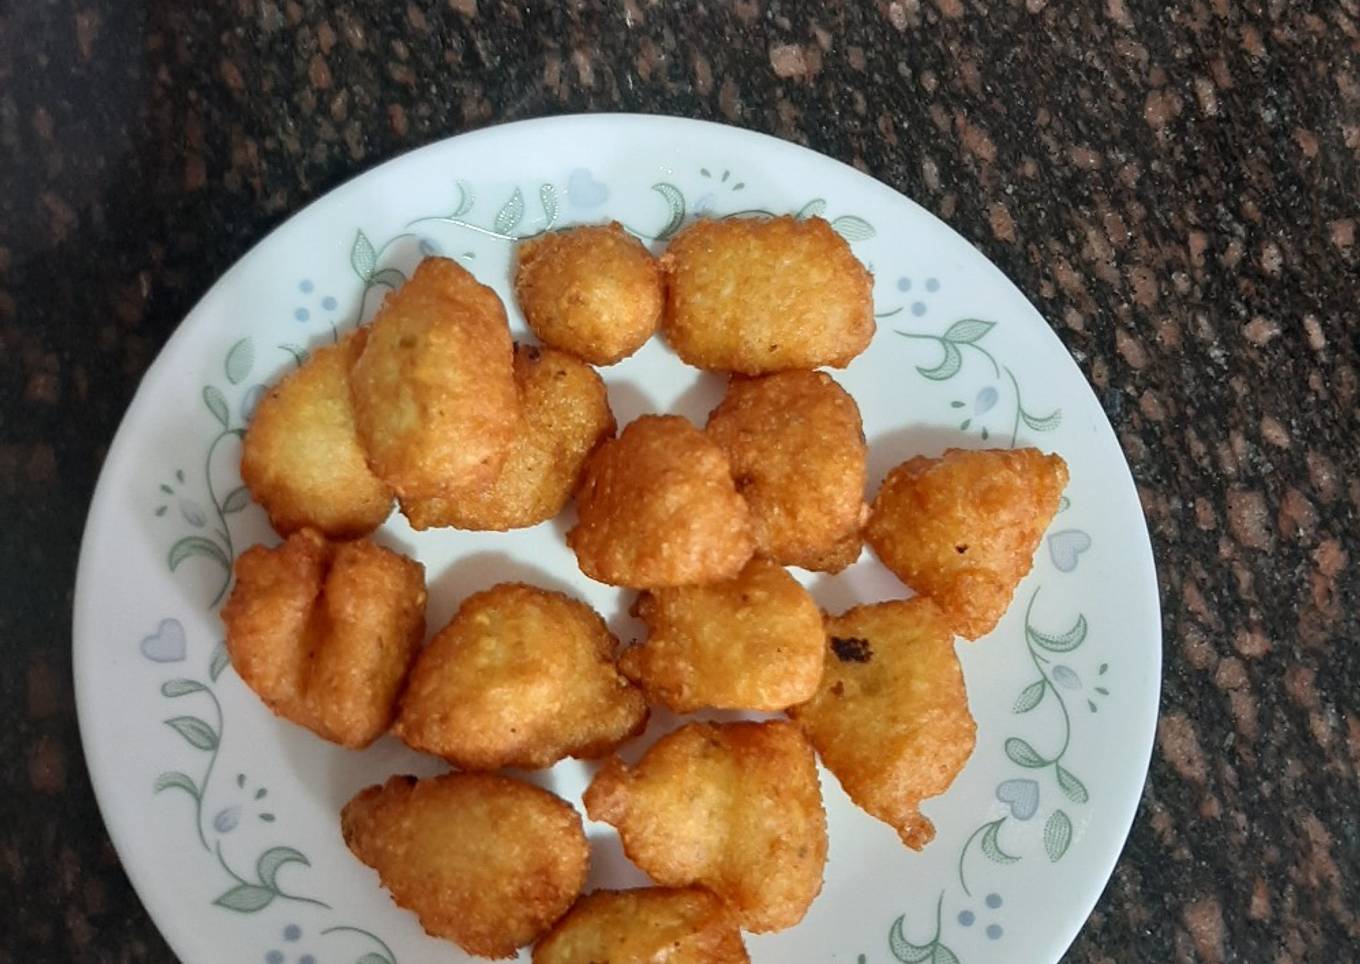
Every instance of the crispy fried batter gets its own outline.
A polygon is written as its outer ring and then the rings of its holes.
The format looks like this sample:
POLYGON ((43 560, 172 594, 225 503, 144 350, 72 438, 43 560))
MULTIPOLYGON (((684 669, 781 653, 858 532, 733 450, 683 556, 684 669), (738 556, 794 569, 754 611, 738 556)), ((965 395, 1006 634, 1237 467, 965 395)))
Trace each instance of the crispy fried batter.
POLYGON ((679 887, 697 883, 709 888, 732 907, 744 929, 755 932, 781 930, 800 922, 821 887, 827 847, 826 826, 813 750, 793 723, 774 722, 721 724, 691 723, 660 739, 632 769, 615 756, 602 767, 583 797, 588 816, 616 826, 628 857, 660 884, 679 887))
POLYGON ((735 577, 753 553, 750 512, 732 483, 728 462, 720 449, 682 417, 647 415, 628 425, 617 439, 604 442, 588 459, 576 497, 579 522, 566 536, 584 574, 611 585, 641 588, 696 584, 735 577))
POLYGON ((421 780, 402 775, 361 791, 344 808, 341 815, 342 835, 353 854, 376 871, 397 905, 414 912, 427 933, 454 941, 468 953, 491 958, 512 958, 518 948, 534 941, 567 911, 585 884, 589 853, 579 814, 570 805, 547 791, 501 775, 458 773, 421 780))
POLYGON ((497 295, 451 259, 426 258, 402 287, 388 296, 373 322, 366 346, 351 368, 350 381, 357 431, 371 468, 404 499, 429 498, 493 483, 508 455, 518 422, 519 408, 512 368, 511 344, 505 311, 497 295))
POLYGON ((495 482, 483 489, 473 489, 451 497, 402 500, 402 510, 415 530, 444 526, 475 530, 504 530, 531 526, 559 514, 577 484, 587 455, 603 440, 614 436, 615 426, 603 381, 592 368, 564 352, 516 344, 513 368, 521 406, 521 419, 511 450, 495 482))
POLYGON ((846 365, 866 348, 875 331, 871 292, 873 280, 842 238, 821 218, 778 217, 696 221, 676 235, 660 261, 667 277, 667 304, 661 327, 668 342, 684 361, 701 368, 753 375, 776 371, 846 365))
POLYGON ((864 535, 885 565, 910 587, 931 597, 943 610, 953 631, 974 640, 990 632, 1004 613, 1020 580, 1029 572, 1041 536, 1054 516, 1069 474, 1063 458, 1033 449, 968 451, 950 449, 939 459, 916 457, 897 467, 887 476, 874 501, 864 535))
POLYGON ((722 402, 710 415, 706 432, 728 456, 737 487, 751 508, 758 552, 784 565, 836 571, 854 561, 860 553, 859 529, 865 510, 866 447, 859 410, 853 399, 829 376, 822 372, 788 371, 755 379, 733 378, 722 402))
POLYGON ((658 264, 646 248, 616 221, 607 225, 574 227, 522 242, 518 249, 515 282, 516 297, 531 329, 545 342, 597 365, 610 365, 634 353, 653 334, 661 315, 663 304, 663 280, 658 264))
POLYGON ((641 595, 634 612, 648 625, 649 635, 645 643, 626 650, 618 660, 621 671, 643 687, 649 702, 660 703, 677 713, 688 713, 704 707, 773 711, 810 699, 822 674, 824 636, 821 615, 815 603, 798 582, 776 563, 757 558, 748 563, 736 579, 702 586, 660 589, 641 595))
POLYGON ((425 648, 412 672, 393 733, 414 748, 444 757, 463 769, 542 768, 566 756, 599 757, 644 728, 648 712, 641 693, 618 673, 613 660, 617 642, 602 620, 588 605, 565 595, 518 583, 502 584, 467 598, 451 622, 425 648))
POLYGON ((709 891, 696 887, 679 889, 654 887, 622 891, 599 890, 581 898, 566 917, 533 949, 533 964, 748 964, 749 960, 737 923, 725 905, 709 891))
POLYGON ((895 828, 906 847, 919 850, 934 837, 934 826, 918 809, 921 800, 944 793, 973 751, 976 727, 968 707, 962 674, 944 614, 928 598, 917 598, 858 607, 827 621, 826 670, 814 699, 789 711, 855 804, 895 828))
POLYGON ((424 634, 424 566, 365 540, 330 544, 314 530, 302 529, 277 548, 252 547, 237 559, 235 588, 222 612, 228 650, 236 672, 276 714, 309 728, 326 739, 353 748, 366 746, 387 730, 395 714, 397 698, 424 634))
POLYGON ((316 349, 299 369, 285 376, 258 404, 245 435, 240 473, 253 498, 264 507, 274 528, 284 536, 303 527, 312 527, 333 538, 350 538, 363 535, 378 527, 391 511, 393 491, 369 470, 357 437, 348 386, 348 369, 363 349, 368 331, 359 329, 337 344, 316 349))

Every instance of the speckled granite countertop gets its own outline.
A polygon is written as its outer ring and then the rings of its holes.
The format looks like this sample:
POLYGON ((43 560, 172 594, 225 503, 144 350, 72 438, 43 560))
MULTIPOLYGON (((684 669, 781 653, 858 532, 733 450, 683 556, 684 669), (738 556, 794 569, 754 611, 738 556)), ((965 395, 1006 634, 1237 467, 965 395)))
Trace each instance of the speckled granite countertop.
POLYGON ((222 271, 286 214, 373 163, 435 138, 507 119, 599 109, 674 113, 729 122, 786 137, 852 163, 921 202, 982 249, 1041 308, 1088 374, 1124 445, 1147 510, 1163 586, 1166 670, 1157 748, 1140 816, 1119 866, 1069 961, 1350 961, 1360 946, 1360 575, 1358 204, 1360 184, 1360 3, 1275 0, 897 0, 893 2, 569 3, 556 10, 485 0, 388 2, 27 0, 0 5, 0 558, 6 592, 0 611, 3 774, 0 784, 0 961, 165 961, 172 958, 132 891, 108 842, 84 770, 72 699, 69 615, 78 541, 99 464, 140 375, 186 311, 222 271))

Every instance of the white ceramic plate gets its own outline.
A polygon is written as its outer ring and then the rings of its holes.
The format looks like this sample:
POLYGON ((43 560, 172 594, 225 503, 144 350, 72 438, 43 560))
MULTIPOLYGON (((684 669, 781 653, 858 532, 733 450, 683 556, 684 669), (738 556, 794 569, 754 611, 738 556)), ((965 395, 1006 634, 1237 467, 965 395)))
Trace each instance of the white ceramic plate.
MULTIPOLYGON (((746 939, 755 962, 1057 961, 1083 923, 1110 874, 1135 812, 1153 739, 1160 677, 1160 625, 1154 568, 1140 506, 1117 440, 1080 372, 1036 310, 979 252, 914 203, 850 167, 761 134, 680 119, 611 115, 555 118, 503 126, 443 141, 396 159, 335 190, 286 222, 233 267, 191 312, 147 374, 108 454, 86 528, 75 600, 74 666, 85 751, 107 827, 136 890, 175 952, 188 963, 402 964, 463 959, 455 946, 427 937, 342 844, 336 814, 352 793, 395 772, 436 773, 442 766, 386 738, 363 753, 346 752, 272 716, 227 667, 217 612, 237 553, 274 536, 238 479, 239 435, 264 385, 362 317, 428 252, 457 257, 505 299, 516 333, 523 331, 507 283, 513 240, 552 226, 617 219, 644 237, 663 240, 688 218, 759 210, 825 216, 874 272, 879 330, 868 351, 835 376, 859 401, 870 446, 870 486, 908 455, 959 447, 1034 445, 1063 454, 1072 469, 1067 497, 1004 621, 982 642, 958 644, 978 733, 976 752, 948 794, 924 805, 939 834, 921 854, 903 849, 892 830, 855 808, 824 771, 831 848, 823 892, 798 928, 746 939)), ((423 560, 430 584, 429 626, 440 628, 467 594, 509 578, 575 591, 603 613, 623 640, 636 636, 627 595, 584 578, 562 540, 562 519, 515 533, 413 532, 395 515, 378 538, 423 560)), ((700 424, 721 393, 722 379, 683 366, 657 338, 631 359, 603 371, 620 425, 647 411, 681 412, 700 424)), ((901 585, 868 555, 837 578, 799 573, 828 610, 904 594, 901 585)), ((594 850, 590 886, 643 884, 606 825, 586 823, 594 850)), ((590 769, 570 760, 530 778, 577 803, 590 769)))

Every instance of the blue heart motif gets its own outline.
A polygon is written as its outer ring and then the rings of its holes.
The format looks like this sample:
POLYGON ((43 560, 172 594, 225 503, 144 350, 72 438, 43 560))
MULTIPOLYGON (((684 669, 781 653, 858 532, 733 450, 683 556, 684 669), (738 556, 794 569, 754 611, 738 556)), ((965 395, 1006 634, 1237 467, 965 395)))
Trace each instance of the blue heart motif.
POLYGON ((185 658, 186 648, 184 629, 179 620, 167 617, 160 622, 155 633, 142 639, 140 645, 140 651, 147 659, 160 663, 179 662, 185 658))
POLYGON ((996 798, 1009 806, 1012 816, 1021 821, 1029 820, 1037 811, 1039 799, 1039 788, 1036 780, 1025 778, 1017 778, 1002 782, 996 789, 996 798))
POLYGON ((238 825, 241 814, 241 808, 238 804, 223 809, 214 817, 213 822, 214 829, 221 833, 228 833, 238 825))
POLYGON ((1081 688, 1080 676, 1067 665, 1059 664, 1052 667, 1051 674, 1056 683, 1070 690, 1076 690, 1081 688))
POLYGON ((1092 540, 1089 534, 1082 530, 1070 529, 1051 534, 1048 538, 1050 555, 1055 566, 1060 572, 1071 572, 1077 567, 1079 555, 1091 548, 1092 540))
POLYGON ((590 171, 584 168, 577 168, 570 173, 567 185, 568 200, 572 208, 589 208, 601 205, 608 199, 609 191, 605 185, 595 180, 590 171))

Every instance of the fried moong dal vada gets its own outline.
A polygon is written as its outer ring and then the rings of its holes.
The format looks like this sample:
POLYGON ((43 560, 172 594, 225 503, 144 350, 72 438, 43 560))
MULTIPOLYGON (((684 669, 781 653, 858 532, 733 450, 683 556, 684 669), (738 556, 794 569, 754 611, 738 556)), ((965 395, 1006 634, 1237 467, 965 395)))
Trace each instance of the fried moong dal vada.
POLYGON ((784 721, 717 724, 693 722, 659 739, 633 768, 614 756, 599 771, 583 797, 588 816, 617 827, 626 855, 658 883, 668 886, 704 885, 732 907, 744 929, 758 933, 779 930, 798 924, 821 889, 827 849, 826 822, 813 750, 795 725, 784 721))
POLYGON ((644 245, 615 222, 605 225, 573 227, 525 241, 518 246, 515 279, 516 298, 530 328, 544 342, 596 365, 611 365, 634 353, 654 333, 663 308, 663 280, 658 264, 644 245))
POLYGON ((297 370, 290 373, 265 394, 254 411, 244 438, 240 473, 254 500, 264 508, 275 530, 284 536, 308 526, 331 538, 351 538, 367 534, 382 524, 392 509, 393 491, 369 469, 357 436, 348 380, 349 367, 363 350, 368 330, 359 328, 337 344, 316 348, 297 370))
POLYGON ((374 869, 397 905, 415 913, 428 934, 454 941, 468 953, 491 958, 508 958, 546 932, 572 905, 586 881, 589 853, 579 814, 567 802, 535 786, 500 775, 451 773, 428 779, 398 776, 359 792, 341 811, 341 829, 347 846, 361 861, 374 869))
POLYGON ((533 950, 533 964, 748 964, 749 960, 736 920, 723 902, 706 889, 649 887, 623 891, 600 890, 584 896, 533 950))
POLYGON ((588 758, 601 756, 643 729, 648 713, 642 694, 617 672, 614 660, 617 641, 600 617, 586 604, 568 596, 519 583, 501 584, 466 599, 448 626, 441 630, 421 653, 402 699, 394 734, 415 749, 438 755, 465 769, 542 768, 568 756, 588 758))
POLYGON ((717 446, 683 417, 646 415, 629 424, 617 438, 602 443, 588 459, 576 497, 579 522, 566 536, 584 574, 607 584, 636 588, 697 584, 735 577, 754 552, 749 509, 734 487, 726 457, 717 446))
POLYGON ((354 749, 366 746, 386 731, 395 714, 397 698, 423 637, 426 596, 423 565, 365 540, 330 543, 314 530, 304 528, 273 549, 255 545, 236 561, 236 583, 222 612, 229 656, 239 676, 276 714, 310 729, 326 739, 354 749))
POLYGON ((425 499, 402 499, 401 508, 415 530, 448 525, 459 529, 500 531, 531 526, 557 515, 565 505, 578 482, 586 457, 602 441, 613 436, 616 427, 602 379, 591 367, 562 351, 516 344, 514 358, 514 373, 520 400, 521 418, 510 452, 495 481, 485 488, 473 488, 454 495, 425 499))
POLYGON ((370 326, 367 344, 350 369, 350 386, 358 435, 371 469, 404 499, 429 498, 492 484, 509 454, 518 424, 519 406, 513 373, 511 341, 505 311, 497 295, 454 261, 443 258, 425 258, 402 287, 388 295, 370 326))
POLYGON ((751 508, 757 552, 785 565, 836 571, 854 562, 861 552, 859 529, 865 512, 866 448, 859 409, 853 399, 829 376, 822 372, 788 371, 753 379, 733 378, 722 401, 709 417, 706 432, 728 457, 737 487, 751 508))
POLYGON ((860 607, 827 620, 826 668, 816 697, 788 712, 807 735, 824 763, 859 807, 895 828, 906 847, 919 850, 934 837, 934 826, 919 810, 920 801, 944 793, 965 764, 974 748, 976 727, 969 710, 962 673, 946 619, 936 605, 924 596, 860 607))
POLYGON ((634 611, 648 626, 647 640, 622 652, 618 663, 623 673, 643 687, 649 701, 662 704, 678 714, 706 708, 776 711, 809 699, 816 690, 823 668, 824 633, 821 614, 808 592, 780 566, 759 557, 749 562, 736 579, 700 586, 657 589, 641 595, 634 611))
POLYGON ((1030 571, 1041 537, 1057 511, 1061 493, 1068 480, 1068 469, 1062 458, 1030 448, 1013 450, 947 451, 938 459, 915 457, 890 471, 873 502, 864 536, 885 566, 910 587, 938 603, 954 633, 974 640, 991 631, 1009 606, 1018 582, 1030 571))
POLYGON ((872 300, 872 277, 851 251, 848 243, 821 218, 797 219, 788 216, 773 218, 738 218, 696 221, 675 236, 660 261, 667 278, 667 303, 661 327, 668 343, 685 362, 700 368, 754 375, 783 370, 845 366, 867 347, 875 331, 872 300))

